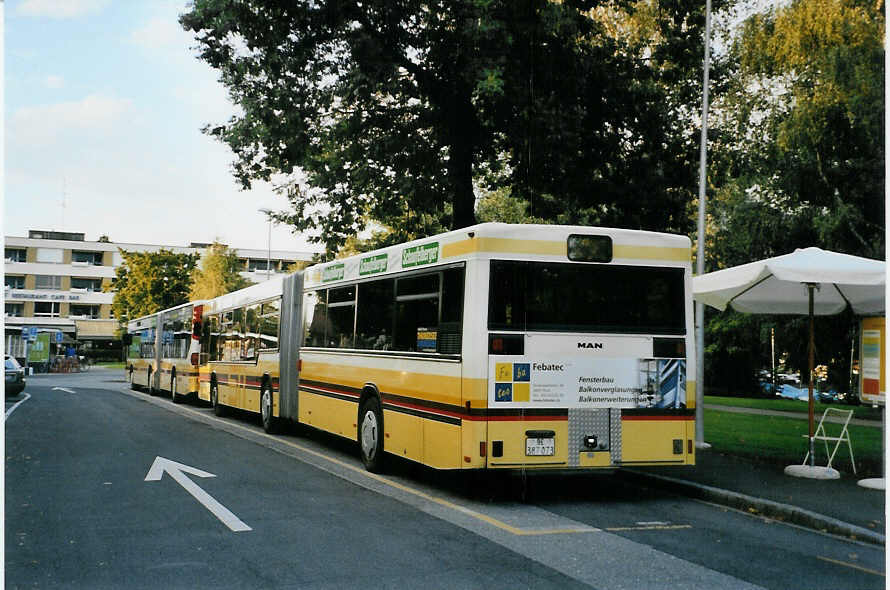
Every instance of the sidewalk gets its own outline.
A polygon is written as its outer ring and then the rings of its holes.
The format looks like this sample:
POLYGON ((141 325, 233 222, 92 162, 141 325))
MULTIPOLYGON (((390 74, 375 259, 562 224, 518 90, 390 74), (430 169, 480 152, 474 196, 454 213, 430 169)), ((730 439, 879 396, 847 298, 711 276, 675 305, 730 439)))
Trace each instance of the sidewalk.
MULTIPOLYGON (((705 404, 702 406, 706 409, 735 413, 766 415, 803 420, 808 420, 808 413, 804 412, 796 412, 750 408, 712 404, 705 404)), ((882 424, 881 421, 855 418, 851 418, 849 424, 854 425, 881 428, 882 424)), ((836 415, 830 415, 826 417, 826 422, 830 423, 843 424, 844 420, 836 415)), ((814 417, 817 424, 821 417, 821 412, 814 417)), ((849 409, 844 407, 840 407, 836 409, 844 410, 849 409)))
POLYGON ((695 466, 672 468, 637 468, 619 473, 634 479, 643 479, 649 484, 735 508, 808 527, 879 544, 884 544, 885 528, 885 492, 857 486, 858 477, 844 472, 839 480, 818 480, 785 476, 783 467, 765 463, 760 463, 708 450, 698 450, 695 466))

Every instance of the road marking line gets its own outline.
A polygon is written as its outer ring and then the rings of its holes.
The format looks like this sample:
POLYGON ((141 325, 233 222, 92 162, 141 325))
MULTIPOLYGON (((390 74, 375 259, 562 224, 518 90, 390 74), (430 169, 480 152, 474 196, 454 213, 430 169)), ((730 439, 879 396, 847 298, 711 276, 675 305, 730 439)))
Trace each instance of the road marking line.
POLYGON ((867 568, 854 564, 821 556, 815 556, 820 560, 838 565, 847 567, 865 572, 874 575, 881 577, 886 577, 885 573, 867 568))
POLYGON ((692 525, 684 524, 686 525, 640 525, 624 527, 606 527, 604 530, 611 532, 641 531, 652 530, 672 530, 689 529, 693 528, 692 525))
POLYGON ((238 517, 185 475, 188 474, 203 478, 217 477, 214 474, 158 456, 157 456, 147 474, 144 481, 160 481, 166 472, 181 486, 200 503, 229 528, 234 532, 252 531, 252 528, 242 521, 238 517))
POLYGON ((75 391, 67 388, 61 387, 53 387, 53 390, 60 390, 66 392, 70 394, 74 394, 77 392, 75 391))
POLYGON ((32 397, 28 393, 24 393, 24 398, 6 410, 5 414, 4 423, 13 412, 17 408, 26 401, 32 397))
MULTIPOLYGON (((289 446, 307 454, 336 465, 377 482, 466 515, 518 536, 536 536, 562 534, 574 534, 598 532, 603 532, 603 529, 585 526, 554 529, 524 529, 513 526, 495 518, 466 507, 367 471, 338 459, 324 454, 299 444, 252 429, 234 422, 224 420, 213 416, 209 416, 195 409, 179 406, 175 411, 189 412, 204 419, 215 421, 240 430, 289 446)), ((119 390, 127 395, 145 401, 152 401, 124 390, 119 390)), ((169 410, 174 410, 161 404, 155 404, 169 410)))

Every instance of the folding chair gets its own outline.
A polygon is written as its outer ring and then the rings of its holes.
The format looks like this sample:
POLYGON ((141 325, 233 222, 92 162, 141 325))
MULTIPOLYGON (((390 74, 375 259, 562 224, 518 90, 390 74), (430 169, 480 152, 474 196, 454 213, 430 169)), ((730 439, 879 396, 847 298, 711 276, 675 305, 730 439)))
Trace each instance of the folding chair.
MULTIPOLYGON (((827 467, 831 468, 832 462, 839 447, 842 442, 846 442, 848 446, 849 451, 854 474, 856 474, 856 468, 850 439, 848 430, 848 426, 853 414, 853 410, 844 410, 833 408, 827 408, 824 412, 814 433, 814 440, 822 440, 825 445, 826 455, 829 455, 827 467), (842 428, 839 436, 828 436, 824 426, 826 419, 830 412, 834 412, 840 415, 842 428), (835 441, 834 449, 829 453, 829 441, 835 441)), ((803 465, 806 465, 809 457, 809 450, 803 460, 803 465)), ((803 436, 807 438, 808 434, 803 436)))

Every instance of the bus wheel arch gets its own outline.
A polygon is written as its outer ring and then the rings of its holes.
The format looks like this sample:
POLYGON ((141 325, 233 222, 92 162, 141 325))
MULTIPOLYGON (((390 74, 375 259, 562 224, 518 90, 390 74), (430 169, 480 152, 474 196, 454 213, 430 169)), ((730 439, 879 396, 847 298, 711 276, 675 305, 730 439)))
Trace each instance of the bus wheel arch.
POLYGON ((280 428, 280 419, 274 416, 274 400, 271 379, 268 374, 264 374, 262 380, 260 398, 260 410, 262 423, 264 430, 267 434, 275 434, 279 432, 280 428))
POLYGON ((367 470, 377 474, 383 470, 384 444, 384 429, 382 409, 382 404, 376 387, 366 385, 360 398, 357 425, 357 435, 362 462, 367 470))

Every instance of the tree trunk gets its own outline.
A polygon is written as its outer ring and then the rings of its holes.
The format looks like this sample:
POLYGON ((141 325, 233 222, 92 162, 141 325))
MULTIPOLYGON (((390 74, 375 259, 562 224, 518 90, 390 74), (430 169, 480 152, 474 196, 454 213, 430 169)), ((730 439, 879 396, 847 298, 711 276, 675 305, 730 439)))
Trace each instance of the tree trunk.
POLYGON ((449 137, 449 154, 448 171, 452 191, 452 218, 451 229, 458 229, 476 224, 475 211, 475 197, 473 183, 473 168, 478 124, 474 108, 470 100, 470 92, 459 97, 452 106, 452 113, 449 137))

